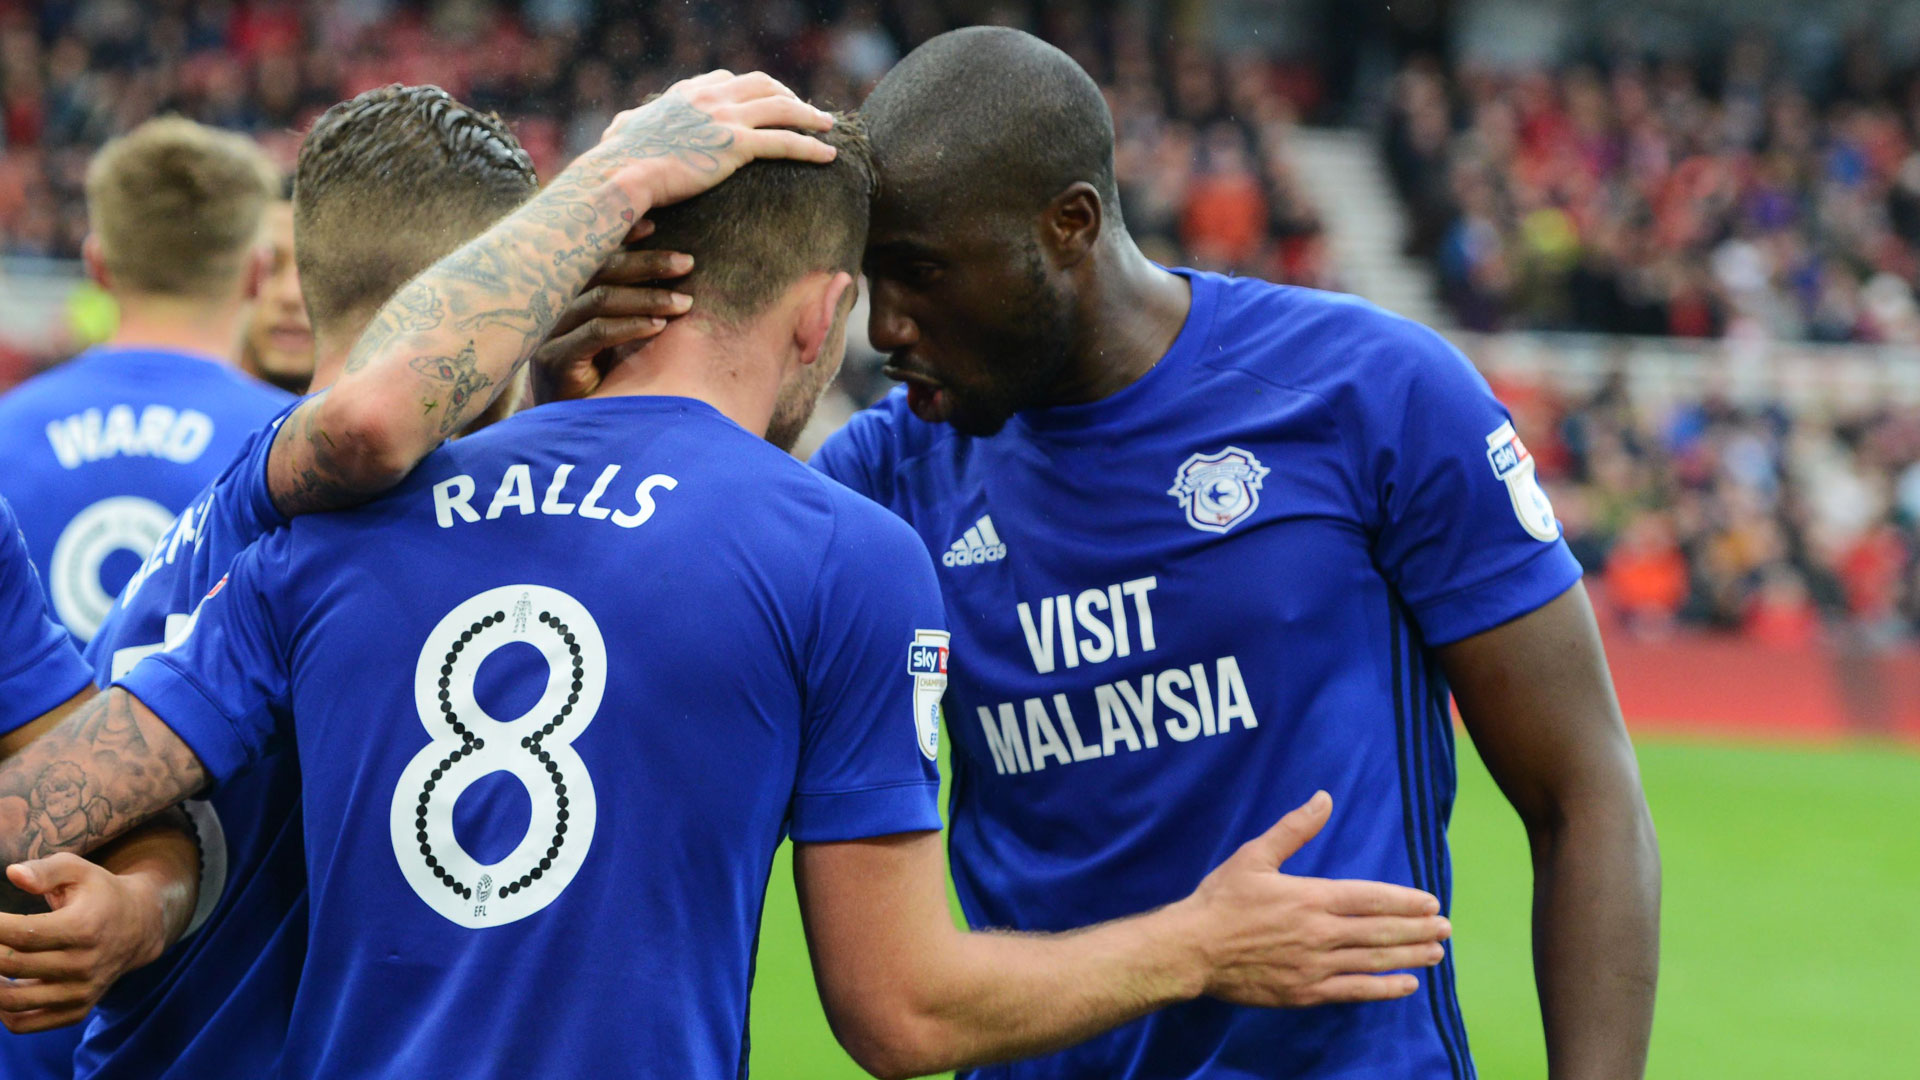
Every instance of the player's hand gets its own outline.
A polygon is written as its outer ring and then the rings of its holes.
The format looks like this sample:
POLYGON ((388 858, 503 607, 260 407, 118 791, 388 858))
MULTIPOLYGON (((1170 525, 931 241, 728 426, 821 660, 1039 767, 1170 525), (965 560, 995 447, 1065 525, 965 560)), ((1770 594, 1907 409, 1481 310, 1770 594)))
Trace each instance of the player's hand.
MULTIPOLYGON (((581 398, 594 391, 605 373, 606 351, 658 335, 671 319, 690 311, 692 297, 672 290, 667 283, 692 271, 693 259, 687 254, 652 250, 624 250, 614 254, 560 316, 546 342, 535 351, 531 365, 535 402, 581 398)), ((644 220, 635 235, 644 236, 652 227, 644 220)))
POLYGON ((714 187, 747 162, 761 158, 781 158, 817 163, 831 162, 835 149, 803 132, 827 131, 834 124, 831 115, 805 102, 771 76, 757 72, 740 75, 720 70, 676 83, 653 101, 615 116, 597 146, 585 156, 607 171, 608 178, 634 201, 636 212, 686 199, 714 187))
POLYGON ((164 917, 160 901, 134 877, 117 875, 77 855, 62 853, 8 867, 6 876, 21 890, 44 898, 53 911, 35 915, 0 914, 0 1023, 16 1034, 41 1031, 76 1024, 123 974, 155 960, 166 947, 164 917))
POLYGON ((1423 891, 1378 882, 1334 880, 1290 876, 1275 870, 1321 830, 1331 814, 1332 799, 1321 791, 1217 867, 1181 905, 1192 905, 1205 971, 1204 994, 1239 1004, 1272 1007, 1305 1007, 1331 1003, 1388 1000, 1411 995, 1419 986, 1413 974, 1378 974, 1435 965, 1444 957, 1441 943, 1452 933, 1435 897, 1423 891))

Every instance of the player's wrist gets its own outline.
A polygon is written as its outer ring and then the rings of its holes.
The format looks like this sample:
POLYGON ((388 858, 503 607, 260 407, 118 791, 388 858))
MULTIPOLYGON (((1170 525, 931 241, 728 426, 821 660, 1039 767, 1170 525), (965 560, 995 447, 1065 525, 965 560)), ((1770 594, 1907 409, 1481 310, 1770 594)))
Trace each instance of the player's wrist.
MULTIPOLYGON (((635 223, 658 202, 658 193, 667 163, 661 159, 635 158, 603 143, 582 155, 567 171, 572 174, 568 201, 584 201, 603 218, 616 219, 625 214, 635 223)), ((550 190, 562 187, 558 182, 550 190)))
POLYGON ((1212 954, 1208 945, 1207 920, 1197 901, 1191 896, 1141 916, 1136 922, 1148 941, 1156 962, 1155 969, 1166 1000, 1162 1004, 1173 1004, 1195 999, 1206 993, 1213 970, 1212 954))
POLYGON ((116 903, 122 915, 115 923, 133 928, 124 953, 128 961, 119 974, 144 966, 158 959, 170 945, 168 929, 175 921, 169 902, 168 887, 160 873, 149 867, 118 872, 110 871, 110 886, 118 897, 116 903))

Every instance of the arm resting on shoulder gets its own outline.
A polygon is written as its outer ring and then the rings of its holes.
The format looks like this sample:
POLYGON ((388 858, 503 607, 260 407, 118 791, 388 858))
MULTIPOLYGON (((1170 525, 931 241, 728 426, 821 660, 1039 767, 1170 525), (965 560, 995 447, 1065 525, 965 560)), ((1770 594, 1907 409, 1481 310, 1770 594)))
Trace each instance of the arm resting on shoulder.
POLYGON ((830 162, 832 147, 790 128, 823 132, 832 120, 766 75, 717 72, 679 83, 646 105, 617 115, 600 141, 526 204, 420 274, 387 300, 354 346, 334 387, 305 401, 281 426, 270 450, 267 485, 275 506, 287 516, 352 506, 392 487, 435 447, 480 415, 554 330, 571 302, 636 229, 647 211, 706 191, 755 157, 830 162))

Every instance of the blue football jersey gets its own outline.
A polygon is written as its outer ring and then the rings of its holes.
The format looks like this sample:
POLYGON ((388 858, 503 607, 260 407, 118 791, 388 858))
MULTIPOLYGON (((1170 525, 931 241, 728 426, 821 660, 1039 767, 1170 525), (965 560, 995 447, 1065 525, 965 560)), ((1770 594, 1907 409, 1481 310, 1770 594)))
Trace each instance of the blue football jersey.
POLYGON ((184 642, 143 661, 122 681, 183 737, 220 783, 291 741, 301 764, 311 938, 281 1073, 302 1078, 636 1076, 731 1080, 743 1071, 752 956, 770 862, 783 835, 814 843, 937 828, 937 714, 946 679, 947 638, 933 566, 909 528, 879 507, 814 473, 698 401, 624 396, 542 406, 436 451, 390 496, 350 512, 301 517, 247 550, 197 610, 184 642))
MULTIPOLYGON (((78 1080, 191 1080, 271 1076, 278 1065, 306 946, 305 871, 299 816, 298 765, 290 753, 268 754, 203 800, 188 803, 207 863, 193 932, 156 962, 123 977, 94 1009, 75 1057, 78 1080)), ((251 430, 222 470, 166 525, 131 575, 86 651, 97 684, 105 686, 145 656, 184 636, 193 609, 248 544, 286 521, 273 506, 267 483, 267 462, 278 424, 298 406, 285 398, 279 415, 251 430)))
POLYGON ((82 644, 92 637, 122 586, 168 524, 232 457, 244 439, 287 404, 290 396, 207 357, 163 350, 99 347, 29 381, 0 398, 0 459, 7 463, 6 485, 56 614, 82 644))
POLYGON ((81 692, 89 684, 88 669, 63 628, 51 618, 46 605, 45 595, 11 504, 0 496, 0 734, 10 733, 81 692))
MULTIPOLYGON (((1192 286, 1192 308, 1171 350, 1139 381, 1100 402, 1021 413, 993 438, 971 438, 915 420, 899 393, 857 417, 821 449, 814 464, 906 518, 935 558, 959 657, 946 707, 954 748, 950 851, 958 895, 973 926, 1051 931, 1124 915, 1179 899, 1239 846, 1323 787, 1335 797, 1331 823, 1285 868, 1292 874, 1383 880, 1450 895, 1446 829, 1455 785, 1449 694, 1432 650, 1529 612, 1570 588, 1580 577, 1507 413, 1464 358, 1432 332, 1352 298, 1182 270, 1192 286)), ((1474 1075, 1448 957, 1408 1000, 1297 1011, 1241 1009, 1208 999, 1166 1010, 1057 1055, 973 1074, 1009 1078, 1333 1077, 1462 1078, 1474 1075)))
MULTIPOLYGON (((52 618, 41 582, 10 504, 0 497, 0 735, 14 731, 88 687, 88 670, 65 629, 52 618)), ((0 1030, 0 1077, 15 1080, 70 1077, 79 1028, 68 1028, 29 1035, 15 1035, 0 1030)))
MULTIPOLYGON (((0 734, 14 731, 85 689, 89 685, 88 670, 65 629, 53 620, 46 607, 45 595, 10 505, 0 497, 0 734)), ((70 1028, 29 1035, 0 1032, 0 1075, 10 1080, 71 1076, 77 1029, 70 1028)))
MULTIPOLYGON (((174 517, 233 455, 243 440, 290 400, 288 395, 205 356, 155 349, 97 348, 21 385, 0 398, 0 461, 7 462, 6 489, 20 516, 21 528, 53 609, 78 643, 92 638, 124 583, 174 517)), ((14 1057, 28 1040, 0 1040, 0 1072, 9 1077, 68 1077, 68 1068, 36 1067, 14 1057)), ((36 1037, 41 1044, 61 1043, 62 1051, 40 1050, 43 1060, 71 1061, 79 1027, 36 1037)))

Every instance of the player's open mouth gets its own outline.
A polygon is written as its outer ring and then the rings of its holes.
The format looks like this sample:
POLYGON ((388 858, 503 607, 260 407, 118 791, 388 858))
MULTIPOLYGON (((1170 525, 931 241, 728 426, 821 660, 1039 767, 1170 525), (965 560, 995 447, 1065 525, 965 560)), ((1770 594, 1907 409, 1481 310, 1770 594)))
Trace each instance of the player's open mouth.
POLYGON ((947 422, 952 412, 951 394, 939 381, 928 375, 889 364, 882 369, 886 377, 906 383, 909 408, 917 417, 926 422, 936 424, 947 422))

